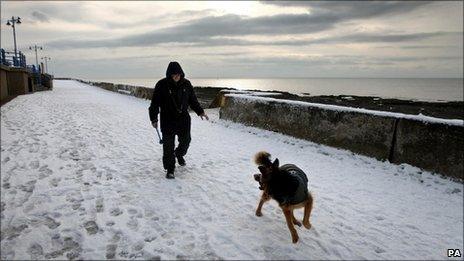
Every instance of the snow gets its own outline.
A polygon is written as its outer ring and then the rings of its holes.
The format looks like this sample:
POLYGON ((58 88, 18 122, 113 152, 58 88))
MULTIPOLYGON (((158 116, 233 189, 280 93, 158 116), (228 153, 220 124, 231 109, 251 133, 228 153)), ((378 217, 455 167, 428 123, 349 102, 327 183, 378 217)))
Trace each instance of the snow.
MULTIPOLYGON (((1 259, 158 259, 441 259, 446 259, 446 249, 463 247, 463 185, 405 164, 397 165, 287 136, 218 119, 218 109, 207 110, 211 121, 202 121, 192 112, 192 143, 186 158, 188 166, 176 168, 176 180, 166 180, 161 165, 162 149, 148 119, 148 101, 72 81, 55 81, 53 90, 19 96, 1 107, 1 259), (254 213, 261 193, 251 175, 258 172, 251 158, 258 150, 266 150, 283 163, 294 163, 307 173, 311 190, 315 197, 311 229, 297 228, 300 241, 293 245, 281 210, 273 200, 263 206, 263 217, 256 217, 254 213)), ((296 210, 295 215, 300 220, 304 211, 296 210)))
POLYGON ((338 111, 353 112, 376 115, 383 117, 390 117, 407 119, 425 122, 426 123, 434 123, 451 125, 456 126, 464 126, 464 120, 452 119, 445 119, 427 116, 422 114, 415 115, 382 111, 371 110, 367 109, 350 107, 344 106, 332 105, 299 101, 278 99, 274 98, 250 96, 246 94, 227 94, 224 96, 237 98, 243 102, 253 101, 254 102, 267 103, 271 102, 278 103, 290 104, 294 106, 310 107, 314 107, 319 108, 326 110, 338 111))
POLYGON ((340 98, 344 99, 349 100, 354 100, 354 98, 350 96, 343 96, 340 98))
POLYGON ((131 93, 131 91, 126 90, 118 89, 118 92, 124 94, 130 95, 131 93))
POLYGON ((254 91, 243 90, 221 90, 221 92, 228 94, 244 94, 254 96, 277 96, 281 95, 281 93, 275 92, 254 91))

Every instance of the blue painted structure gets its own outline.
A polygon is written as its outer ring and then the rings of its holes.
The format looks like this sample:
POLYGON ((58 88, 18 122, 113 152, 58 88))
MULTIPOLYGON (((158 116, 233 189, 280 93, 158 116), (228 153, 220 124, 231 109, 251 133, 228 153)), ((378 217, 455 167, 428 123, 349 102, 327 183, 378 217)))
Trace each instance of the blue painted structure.
POLYGON ((0 50, 0 63, 3 65, 11 67, 16 67, 25 68, 27 67, 26 62, 26 57, 23 53, 19 51, 17 56, 15 56, 15 53, 6 51, 2 48, 0 50))

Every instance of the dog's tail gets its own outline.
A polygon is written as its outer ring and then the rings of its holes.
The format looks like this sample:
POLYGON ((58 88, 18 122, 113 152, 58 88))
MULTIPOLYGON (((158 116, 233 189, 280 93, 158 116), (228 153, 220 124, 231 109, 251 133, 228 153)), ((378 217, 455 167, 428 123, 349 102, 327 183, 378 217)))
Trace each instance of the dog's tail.
POLYGON ((271 166, 272 164, 271 160, 270 159, 271 155, 267 152, 263 151, 259 151, 261 152, 256 153, 254 159, 254 160, 257 165, 264 166, 271 166))

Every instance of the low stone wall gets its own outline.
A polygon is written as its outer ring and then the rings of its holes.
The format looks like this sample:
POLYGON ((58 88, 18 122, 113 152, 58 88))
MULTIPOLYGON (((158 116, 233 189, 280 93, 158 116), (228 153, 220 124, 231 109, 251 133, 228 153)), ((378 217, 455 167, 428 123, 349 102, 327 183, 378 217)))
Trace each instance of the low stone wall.
MULTIPOLYGON (((65 80, 75 80, 83 83, 102 88, 107 90, 129 95, 144 99, 151 99, 153 95, 153 88, 149 88, 141 86, 136 86, 121 84, 117 84, 105 82, 95 82, 69 78, 59 78, 65 80)), ((194 89, 200 104, 203 108, 209 108, 211 105, 211 103, 223 88, 207 87, 194 87, 194 89)))
POLYGON ((464 141, 464 137, 463 126, 456 126, 444 124, 432 123, 427 123, 406 119, 399 119, 397 125, 392 157, 390 161, 396 163, 408 163, 412 165, 420 167, 427 170, 433 171, 462 180, 464 171, 463 164, 464 159, 463 155, 464 141))
POLYGON ((220 118, 285 134, 338 148, 347 149, 357 153, 396 163, 407 163, 433 172, 437 172, 447 176, 463 180, 463 152, 462 154, 464 127, 461 125, 449 125, 439 122, 425 122, 409 117, 397 117, 395 113, 386 114, 364 113, 360 110, 340 109, 331 109, 338 106, 312 106, 308 103, 290 102, 283 100, 251 98, 223 95, 217 103, 222 105, 220 111, 220 118))
POLYGON ((74 80, 85 83, 90 85, 95 86, 111 91, 118 92, 129 95, 144 99, 151 99, 153 94, 153 88, 149 88, 141 86, 136 86, 120 84, 116 84, 105 82, 95 82, 87 81, 76 79, 74 79, 74 80), (120 92, 121 89, 124 92, 120 92))

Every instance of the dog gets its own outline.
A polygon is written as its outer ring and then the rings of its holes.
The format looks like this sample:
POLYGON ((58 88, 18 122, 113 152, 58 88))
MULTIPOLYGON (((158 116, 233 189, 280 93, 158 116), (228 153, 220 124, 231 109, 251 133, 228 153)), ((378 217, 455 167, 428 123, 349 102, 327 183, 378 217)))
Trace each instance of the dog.
POLYGON ((261 151, 256 154, 254 158, 260 172, 259 174, 254 174, 254 178, 259 184, 259 189, 263 191, 262 195, 255 213, 258 217, 262 216, 262 207, 264 203, 272 198, 277 201, 285 216, 286 222, 291 234, 293 244, 299 241, 299 237, 294 225, 300 226, 303 224, 294 217, 293 210, 299 208, 304 208, 303 226, 308 229, 311 229, 310 216, 313 206, 313 196, 308 190, 308 179, 305 173, 299 168, 292 164, 286 164, 279 167, 279 161, 277 158, 271 163, 269 152, 261 151))

